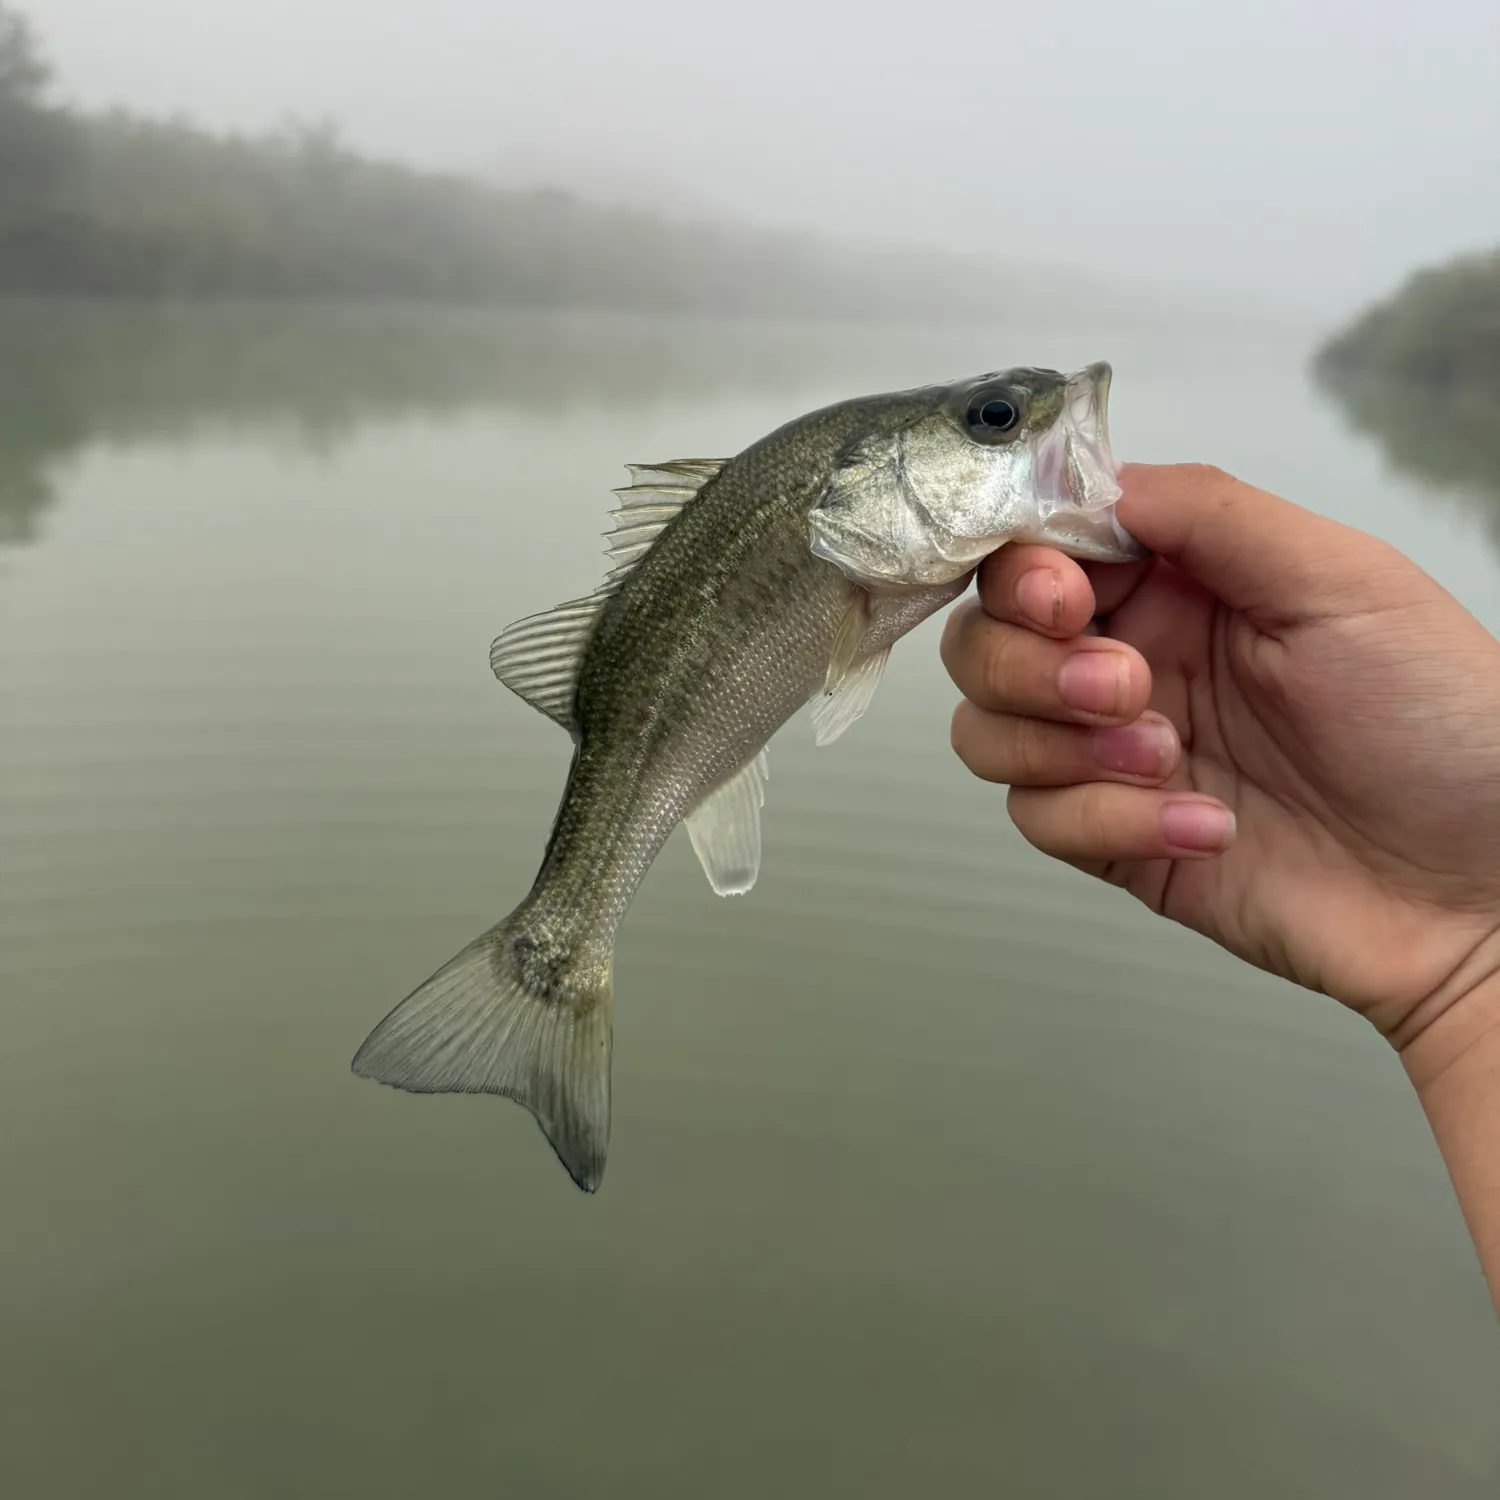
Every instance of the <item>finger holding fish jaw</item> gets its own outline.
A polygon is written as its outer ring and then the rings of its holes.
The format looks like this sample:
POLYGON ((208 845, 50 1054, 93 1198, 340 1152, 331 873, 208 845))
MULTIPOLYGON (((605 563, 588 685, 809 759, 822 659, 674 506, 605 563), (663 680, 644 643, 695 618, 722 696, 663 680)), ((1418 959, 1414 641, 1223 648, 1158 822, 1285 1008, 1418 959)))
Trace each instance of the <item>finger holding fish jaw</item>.
POLYGON ((988 556, 979 571, 977 593, 984 611, 994 619, 1059 639, 1069 639, 1082 634, 1094 617, 1116 610, 1144 575, 1149 563, 1090 563, 1085 566, 1052 547, 1013 543, 988 556))
POLYGON ((1056 639, 1069 639, 1082 633, 1095 612, 1093 591, 1080 564, 1052 547, 1014 542, 987 557, 980 568, 977 583, 978 602, 992 619, 1031 630, 1056 639))
POLYGON ((1098 613, 1118 608, 1144 573, 1141 564, 1082 566, 1051 548, 1013 545, 988 558, 979 577, 978 600, 952 612, 942 639, 942 660, 965 697, 952 716, 953 750, 976 777, 1011 787, 1007 809, 1022 836, 1045 853, 1098 873, 1100 866, 1119 861, 1207 857, 1221 852, 1234 838, 1233 816, 1213 799, 1166 788, 1181 766, 1182 748, 1176 729, 1168 718, 1147 708, 1152 686, 1150 667, 1135 649, 1110 638, 1081 634, 1098 613))

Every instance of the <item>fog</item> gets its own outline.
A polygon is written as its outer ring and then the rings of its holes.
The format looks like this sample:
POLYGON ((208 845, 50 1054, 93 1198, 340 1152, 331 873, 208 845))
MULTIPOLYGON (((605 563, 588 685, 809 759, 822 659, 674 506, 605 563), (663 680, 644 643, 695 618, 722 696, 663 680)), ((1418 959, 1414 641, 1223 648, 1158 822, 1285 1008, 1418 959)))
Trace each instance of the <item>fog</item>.
POLYGON ((1154 1500, 1500 1500, 1500 1353, 1474 1248, 1400 1062, 1372 1028, 1030 846, 950 747, 955 702, 936 617, 895 648, 870 714, 834 747, 818 747, 805 712, 776 736, 754 895, 716 899, 683 833, 662 848, 619 934, 610 1175, 597 1198, 577 1194, 519 1104, 419 1097, 352 1078, 349 1059, 383 1014, 533 886, 569 769, 569 735, 494 679, 489 645, 508 624, 596 589, 626 465, 734 453, 823 404, 1015 364, 1112 363, 1111 437, 1122 459, 1211 463, 1389 543, 1500 632, 1500 0, 1276 0, 893 7, 890 0, 611 0, 0 0, 0 1500, 457 1499, 761 1500, 766 1496, 1150 1496, 1154 1500), (1413 270, 1473 246, 1493 254, 1383 296, 1413 270))
POLYGON ((515 186, 548 182, 660 209, 967 251, 1171 286, 1225 289, 1338 318, 1422 263, 1500 240, 1500 7, 1491 1, 1281 0, 1240 8, 1189 0, 972 6, 944 14, 888 1, 712 7, 681 0, 494 5, 488 0, 129 0, 32 0, 28 6, 73 103, 183 113, 212 126, 261 129, 289 116, 335 120, 352 146, 425 165, 482 172, 515 186))

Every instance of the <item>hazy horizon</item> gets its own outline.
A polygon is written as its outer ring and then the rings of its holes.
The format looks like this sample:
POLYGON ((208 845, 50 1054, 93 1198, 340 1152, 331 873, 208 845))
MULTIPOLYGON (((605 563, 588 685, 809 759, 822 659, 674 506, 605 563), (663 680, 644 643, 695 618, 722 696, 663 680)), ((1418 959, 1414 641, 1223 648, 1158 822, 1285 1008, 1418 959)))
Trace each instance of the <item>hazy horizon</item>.
POLYGON ((24 4, 58 73, 58 98, 81 105, 180 114, 214 128, 266 129, 289 117, 332 120, 355 149, 521 185, 549 184, 666 211, 938 249, 991 252, 1000 259, 1188 290, 1241 290, 1247 298, 1341 317, 1421 265, 1500 241, 1500 94, 1491 76, 1500 50, 1500 8, 1478 0, 1438 0, 1418 11, 1315 0, 1210 16, 1185 0, 1122 8, 1086 1, 1007 14, 972 12, 958 35, 901 11, 834 0, 814 11, 774 0, 733 28, 678 0, 645 0, 627 13, 607 6, 494 10, 476 0, 432 0, 418 11, 342 0, 132 0, 31 0, 24 4))

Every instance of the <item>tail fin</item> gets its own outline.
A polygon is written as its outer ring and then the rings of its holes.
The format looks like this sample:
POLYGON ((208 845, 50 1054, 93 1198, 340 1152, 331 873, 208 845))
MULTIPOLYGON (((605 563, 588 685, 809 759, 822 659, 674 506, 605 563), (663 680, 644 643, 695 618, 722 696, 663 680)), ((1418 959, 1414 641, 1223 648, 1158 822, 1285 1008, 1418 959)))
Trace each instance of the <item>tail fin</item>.
POLYGON ((596 1192, 604 1171, 610 1125, 611 990, 609 963, 585 964, 542 934, 526 932, 522 908, 468 945, 388 1015, 370 1034, 352 1061, 353 1073, 405 1090, 422 1093, 491 1093, 515 1099, 529 1109, 572 1179, 584 1192, 596 1192))

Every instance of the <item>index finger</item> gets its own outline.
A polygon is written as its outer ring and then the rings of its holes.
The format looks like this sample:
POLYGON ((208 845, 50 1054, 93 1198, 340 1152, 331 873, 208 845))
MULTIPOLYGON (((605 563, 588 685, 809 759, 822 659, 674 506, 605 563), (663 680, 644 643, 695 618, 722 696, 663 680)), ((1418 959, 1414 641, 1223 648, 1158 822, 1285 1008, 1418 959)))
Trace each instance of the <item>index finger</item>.
POLYGON ((1123 490, 1118 510, 1121 522, 1134 535, 1234 609, 1244 611, 1264 627, 1361 606, 1382 593, 1374 575, 1390 572, 1394 551, 1371 536, 1321 516, 1208 466, 1125 464, 1119 477, 1123 490))
POLYGON ((1080 634, 1096 612, 1093 588, 1080 565, 1053 547, 1010 542, 984 560, 978 574, 978 596, 985 613, 999 621, 1018 625, 1054 639, 1069 639, 1080 634))

